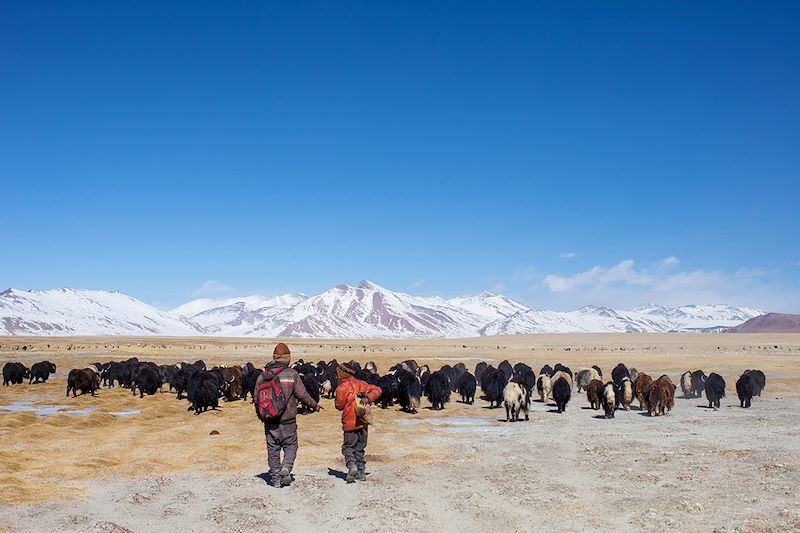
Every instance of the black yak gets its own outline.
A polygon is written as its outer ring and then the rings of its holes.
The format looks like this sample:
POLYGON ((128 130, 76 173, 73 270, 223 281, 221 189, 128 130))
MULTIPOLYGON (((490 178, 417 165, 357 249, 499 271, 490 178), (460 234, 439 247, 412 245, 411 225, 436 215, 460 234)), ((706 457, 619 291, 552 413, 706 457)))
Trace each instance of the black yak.
POLYGON ((79 390, 82 394, 91 393, 92 397, 97 395, 95 393, 100 387, 99 375, 94 371, 87 369, 74 369, 69 372, 67 379, 67 383, 66 396, 68 397, 71 391, 74 398, 79 390))
POLYGON ((513 369, 510 363, 506 359, 498 365, 498 370, 503 374, 506 383, 509 381, 513 373, 513 369))
POLYGON ((718 374, 712 372, 707 378, 705 384, 705 393, 709 403, 709 408, 719 409, 720 405, 720 399, 725 397, 725 390, 726 384, 723 378, 718 374))
POLYGON ((747 370, 744 372, 750 374, 754 382, 755 387, 754 392, 754 396, 761 396, 761 392, 765 387, 766 380, 765 375, 761 370, 747 370))
POLYGON ((30 370, 29 383, 46 382, 49 378, 50 374, 56 372, 56 365, 48 361, 43 361, 33 364, 30 370))
POLYGON ((553 398, 556 404, 558 413, 563 413, 571 397, 571 385, 564 376, 556 379, 552 386, 552 392, 553 398))
POLYGON ((412 373, 406 370, 400 369, 395 372, 399 384, 398 388, 397 399, 403 411, 412 413, 416 413, 419 408, 422 394, 422 387, 418 378, 412 373))
POLYGON ((377 403, 384 409, 394 405, 394 401, 398 394, 399 386, 399 381, 395 375, 391 374, 387 374, 380 378, 378 384, 382 392, 380 397, 377 403))
POLYGON ((159 365, 159 374, 161 381, 162 385, 168 385, 170 392, 172 389, 172 384, 175 374, 179 371, 177 365, 159 365))
POLYGON ((524 363, 519 363, 514 367, 514 371, 511 380, 522 385, 525 388, 529 401, 531 393, 536 388, 536 377, 532 368, 524 363))
POLYGON ((481 383, 482 375, 488 366, 487 362, 481 361, 476 364, 474 375, 477 381, 481 383))
POLYGON ((468 372, 467 366, 463 363, 458 363, 453 366, 454 377, 453 388, 455 390, 459 379, 462 375, 468 372))
POLYGON ((705 374, 702 370, 696 370, 691 373, 691 382, 692 384, 691 389, 693 397, 702 397, 703 392, 705 388, 705 383, 707 378, 705 374))
POLYGON ((623 378, 630 378, 630 373, 627 367, 622 363, 617 364, 612 371, 612 381, 619 386, 623 378))
POLYGON ((443 409, 445 404, 449 402, 451 392, 449 382, 446 374, 438 371, 432 373, 425 386, 425 393, 431 405, 432 409, 437 410, 443 409))
POLYGON ((249 394, 251 398, 251 402, 254 401, 254 392, 256 381, 261 373, 252 363, 248 363, 242 366, 242 399, 246 400, 249 394))
POLYGON ((448 385, 451 391, 455 389, 456 385, 456 372, 453 367, 449 365, 445 365, 440 368, 438 372, 444 376, 448 380, 448 385))
POLYGON ((457 391, 461 396, 462 403, 466 403, 471 405, 474 401, 477 387, 477 382, 475 376, 468 372, 464 372, 459 378, 457 385, 457 391))
POLYGON ((740 401, 740 407, 745 408, 751 407, 751 401, 757 387, 753 376, 751 372, 745 371, 736 382, 736 389, 738 397, 740 401))
POLYGON ((145 394, 152 395, 162 386, 161 376, 157 366, 153 364, 141 363, 131 373, 131 386, 132 394, 135 395, 138 387, 141 399, 145 394))
MULTIPOLYGON (((308 374, 299 374, 301 380, 310 397, 318 404, 320 400, 321 385, 315 375, 310 373, 308 374)), ((302 414, 309 414, 315 412, 301 402, 298 406, 298 412, 302 414)))
POLYGON ((489 402, 489 407, 500 407, 501 403, 503 400, 503 391, 507 381, 503 373, 498 369, 489 368, 484 372, 483 379, 482 389, 484 393, 484 399, 489 402))
POLYGON ((224 381, 220 372, 215 372, 213 368, 211 371, 199 370, 193 374, 189 379, 187 394, 188 399, 191 404, 188 410, 194 410, 196 415, 206 411, 210 406, 213 410, 217 409, 221 392, 224 386, 224 381))
POLYGON ((3 385, 8 386, 14 384, 22 384, 25 378, 30 378, 30 373, 29 369, 19 362, 8 362, 3 367, 3 385))

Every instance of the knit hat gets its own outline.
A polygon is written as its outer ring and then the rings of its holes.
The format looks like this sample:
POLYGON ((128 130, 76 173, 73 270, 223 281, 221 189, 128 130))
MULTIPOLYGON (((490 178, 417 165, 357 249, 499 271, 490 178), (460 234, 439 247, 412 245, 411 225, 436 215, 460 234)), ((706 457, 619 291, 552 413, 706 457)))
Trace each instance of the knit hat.
POLYGON ((274 350, 273 355, 273 360, 279 363, 288 365, 290 362, 290 351, 287 345, 281 342, 277 344, 274 350))
POLYGON ((355 374, 355 369, 345 364, 341 364, 336 367, 336 372, 338 381, 342 381, 349 378, 353 377, 355 374))

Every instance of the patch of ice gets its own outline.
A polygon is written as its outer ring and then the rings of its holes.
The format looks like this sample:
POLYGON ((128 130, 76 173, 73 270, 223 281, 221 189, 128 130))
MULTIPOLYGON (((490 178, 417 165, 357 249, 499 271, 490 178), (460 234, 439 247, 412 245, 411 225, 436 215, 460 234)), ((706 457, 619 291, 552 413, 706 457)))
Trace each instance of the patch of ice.
POLYGON ((136 416, 141 414, 141 410, 128 410, 130 411, 114 412, 109 412, 108 414, 112 415, 112 416, 124 418, 125 417, 129 417, 136 416))
POLYGON ((73 416, 86 416, 95 410, 95 407, 88 407, 82 410, 72 411, 65 411, 71 406, 59 405, 37 406, 30 401, 21 401, 5 406, 0 406, 0 412, 16 413, 29 412, 34 413, 38 416, 50 416, 60 414, 65 414, 73 416))

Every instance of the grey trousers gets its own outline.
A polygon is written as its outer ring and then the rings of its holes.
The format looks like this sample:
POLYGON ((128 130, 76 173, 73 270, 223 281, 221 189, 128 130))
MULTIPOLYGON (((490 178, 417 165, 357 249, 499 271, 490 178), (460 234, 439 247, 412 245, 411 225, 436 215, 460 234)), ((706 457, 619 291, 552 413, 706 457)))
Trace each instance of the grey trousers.
POLYGON ((365 449, 367 445, 368 435, 368 428, 359 430, 344 432, 343 437, 342 453, 344 457, 346 465, 352 462, 356 463, 358 470, 365 470, 365 449))
POLYGON ((265 430, 267 449, 269 472, 273 480, 279 477, 281 470, 286 468, 290 473, 297 455, 298 445, 298 441, 297 426, 296 421, 288 424, 281 424, 275 425, 269 424, 265 424, 265 430), (283 460, 281 460, 281 451, 283 451, 283 460))

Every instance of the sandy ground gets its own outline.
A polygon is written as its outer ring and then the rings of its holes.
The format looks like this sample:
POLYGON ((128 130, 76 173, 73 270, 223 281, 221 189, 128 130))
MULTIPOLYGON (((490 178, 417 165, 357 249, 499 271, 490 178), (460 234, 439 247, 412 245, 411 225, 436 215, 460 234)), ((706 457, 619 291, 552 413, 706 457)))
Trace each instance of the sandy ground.
POLYGON ((463 361, 471 369, 478 360, 528 361, 537 371, 543 363, 563 362, 574 370, 596 363, 607 373, 620 361, 656 376, 666 372, 675 379, 683 370, 699 368, 723 374, 729 387, 721 411, 707 410, 705 400, 678 398, 671 416, 651 418, 636 411, 619 412, 614 420, 599 419, 582 394, 575 394, 565 414, 552 413, 553 407, 535 401, 530 421, 506 424, 504 410, 452 402, 440 413, 424 409, 415 417, 393 409, 379 410, 370 433, 367 482, 347 486, 342 479, 339 415, 327 399, 324 412, 299 418, 301 445, 292 488, 274 489, 261 479, 266 467, 263 432, 248 402, 223 403, 220 410, 195 417, 169 392, 141 399, 122 389, 103 390, 95 397, 64 398, 66 372, 72 367, 134 355, 161 363, 202 358, 209 364, 265 362, 274 343, 215 339, 0 339, 0 360, 30 363, 47 358, 58 365, 58 372, 47 384, 0 387, 0 531, 213 531, 217 530, 358 531, 478 530, 527 531, 563 526, 580 531, 616 527, 654 530, 668 527, 688 531, 787 531, 800 529, 800 393, 800 336, 796 335, 550 335, 438 341, 306 341, 290 344, 295 357, 373 361, 382 369, 409 356, 432 366, 463 361), (749 410, 739 408, 733 385, 742 369, 758 367, 767 374, 767 389, 749 410))

